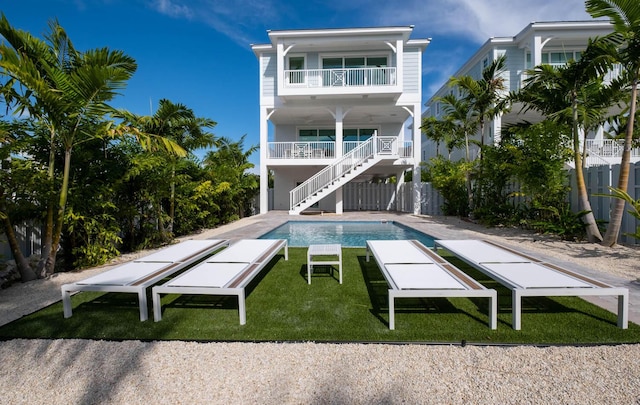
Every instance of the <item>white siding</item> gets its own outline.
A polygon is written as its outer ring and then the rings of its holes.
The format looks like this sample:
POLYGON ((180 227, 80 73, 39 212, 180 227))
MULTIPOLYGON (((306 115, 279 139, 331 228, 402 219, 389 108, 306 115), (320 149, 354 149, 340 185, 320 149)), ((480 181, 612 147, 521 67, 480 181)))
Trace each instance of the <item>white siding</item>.
POLYGON ((261 58, 261 63, 262 87, 262 97, 274 97, 276 93, 275 89, 277 84, 276 79, 277 74, 276 61, 276 56, 275 52, 270 54, 263 54, 261 58))
POLYGON ((404 48, 404 62, 403 91, 406 93, 420 93, 420 60, 421 52, 419 48, 404 48))
POLYGON ((521 84, 521 77, 525 67, 524 50, 516 47, 508 47, 504 49, 506 58, 506 69, 508 72, 508 87, 509 91, 514 91, 519 89, 521 84))

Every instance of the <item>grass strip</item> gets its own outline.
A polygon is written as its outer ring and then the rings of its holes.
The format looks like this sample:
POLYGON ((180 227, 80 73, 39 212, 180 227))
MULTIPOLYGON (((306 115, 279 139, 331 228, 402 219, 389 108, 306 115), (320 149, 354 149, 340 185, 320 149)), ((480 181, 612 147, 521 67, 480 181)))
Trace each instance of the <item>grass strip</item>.
POLYGON ((247 289, 247 325, 239 325, 237 299, 233 297, 182 295, 163 295, 163 320, 139 322, 137 298, 135 294, 83 292, 72 296, 73 316, 64 320, 61 301, 1 327, 0 338, 74 338, 124 340, 283 341, 452 342, 498 344, 603 344, 640 342, 640 326, 631 323, 626 331, 618 328, 615 314, 576 297, 536 297, 523 299, 522 330, 514 331, 511 324, 511 292, 463 263, 448 257, 454 264, 486 286, 498 290, 498 330, 488 328, 487 299, 447 298, 396 300, 396 330, 388 330, 387 285, 374 260, 366 262, 364 249, 343 248, 343 285, 337 283, 338 272, 317 265, 310 286, 306 279, 306 248, 289 248, 289 262, 281 255, 276 256, 247 289))

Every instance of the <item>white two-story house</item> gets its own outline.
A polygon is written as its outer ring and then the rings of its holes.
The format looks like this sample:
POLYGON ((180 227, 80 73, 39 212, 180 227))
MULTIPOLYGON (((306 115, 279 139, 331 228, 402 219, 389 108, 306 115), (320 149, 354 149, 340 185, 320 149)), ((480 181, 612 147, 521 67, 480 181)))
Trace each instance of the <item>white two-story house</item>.
MULTIPOLYGON (((478 50, 454 75, 458 77, 468 75, 479 80, 483 70, 501 55, 506 55, 506 67, 502 74, 507 88, 505 92, 519 90, 523 86, 527 70, 541 64, 563 65, 570 59, 579 59, 581 52, 586 48, 589 38, 601 37, 613 32, 610 21, 592 20, 588 21, 531 22, 513 37, 493 37, 486 41, 478 50)), ((588 156, 586 162, 591 165, 619 163, 622 150, 620 142, 607 139, 601 127, 597 132, 588 134, 587 139, 588 156)), ((484 138, 487 142, 497 144, 500 139, 501 126, 523 121, 538 122, 543 118, 534 112, 522 113, 520 106, 514 106, 511 110, 486 125, 484 138)), ((438 99, 450 93, 457 95, 456 90, 445 84, 427 101, 425 116, 443 117, 446 113, 438 99)), ((426 161, 437 154, 435 143, 425 138, 422 143, 422 159, 426 161)), ((460 150, 452 154, 452 159, 456 160, 462 158, 464 152, 460 150)), ((439 153, 446 156, 447 152, 444 145, 440 144, 439 153)), ((636 161, 640 155, 637 149, 633 153, 636 161)))
MULTIPOLYGON (((260 143, 260 213, 268 211, 268 174, 273 176, 273 209, 298 214, 306 209, 314 207, 339 214, 343 211, 343 186, 352 181, 368 181, 373 178, 386 178, 396 175, 400 184, 405 170, 419 170, 421 142, 420 126, 422 107, 421 77, 423 53, 430 39, 410 39, 414 26, 268 31, 269 43, 251 46, 259 61, 260 143)), ((414 176, 414 211, 418 212, 420 199, 419 176, 414 176)))

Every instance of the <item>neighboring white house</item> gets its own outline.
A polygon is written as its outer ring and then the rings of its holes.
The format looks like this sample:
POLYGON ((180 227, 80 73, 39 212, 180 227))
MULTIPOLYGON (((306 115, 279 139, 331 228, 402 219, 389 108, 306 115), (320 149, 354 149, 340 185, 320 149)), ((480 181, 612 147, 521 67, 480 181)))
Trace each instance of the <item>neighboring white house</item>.
MULTIPOLYGON (((527 25, 523 30, 513 37, 494 37, 485 42, 479 49, 453 76, 458 77, 468 75, 477 79, 481 78, 482 71, 501 55, 506 55, 506 67, 503 74, 508 91, 515 91, 521 88, 526 77, 526 70, 541 64, 561 65, 572 59, 579 58, 581 53, 587 46, 589 38, 601 37, 613 31, 610 21, 592 20, 590 21, 534 22, 527 25)), ((602 129, 596 132, 588 135, 587 145, 589 153, 586 161, 587 165, 615 164, 620 162, 621 150, 621 143, 604 138, 602 129)), ((542 117, 534 113, 521 114, 519 106, 514 106, 511 111, 486 124, 485 141, 496 144, 500 141, 501 126, 525 120, 538 123, 542 117)), ((442 117, 445 113, 437 98, 457 91, 445 84, 426 102, 427 109, 423 115, 428 116, 442 117)), ((436 155, 436 145, 432 140, 422 139, 422 160, 427 161, 436 155)), ((463 157, 463 150, 452 154, 452 159, 456 160, 463 157)), ((640 153, 637 149, 633 151, 634 161, 640 159, 640 153)), ((446 156, 447 150, 441 143, 439 153, 446 156)), ((474 155, 478 153, 476 148, 474 155)))
MULTIPOLYGON (((273 208, 296 214, 313 207, 342 214, 343 208, 342 186, 351 181, 363 181, 395 175, 401 181, 405 170, 419 170, 421 143, 420 127, 422 108, 422 56, 431 39, 410 39, 414 26, 268 31, 270 43, 251 46, 259 61, 260 97, 260 213, 268 211, 268 175, 272 172, 274 193, 273 208)), ((414 212, 420 213, 420 176, 414 176, 414 212)))

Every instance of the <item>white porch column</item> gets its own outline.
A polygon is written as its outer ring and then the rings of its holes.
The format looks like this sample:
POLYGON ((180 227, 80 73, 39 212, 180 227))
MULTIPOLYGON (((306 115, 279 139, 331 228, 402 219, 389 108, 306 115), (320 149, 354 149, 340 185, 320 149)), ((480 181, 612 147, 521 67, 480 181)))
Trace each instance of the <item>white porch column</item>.
POLYGON ((260 162, 260 169, 259 173, 260 177, 260 214, 268 213, 268 174, 267 159, 268 127, 267 108, 260 106, 260 122, 259 126, 260 136, 260 143, 261 147, 259 148, 260 162))
POLYGON ((343 156, 343 124, 344 112, 342 106, 337 106, 335 113, 335 137, 336 135, 335 143, 336 141, 335 148, 335 154, 336 158, 343 156))
POLYGON ((400 205, 403 200, 400 198, 401 192, 402 187, 405 182, 404 179, 404 173, 405 175, 404 169, 403 171, 399 171, 396 175, 396 185, 395 196, 396 208, 396 212, 402 212, 401 206, 400 205))
POLYGON ((399 89, 403 89, 404 67, 404 42, 401 40, 396 40, 396 71, 397 73, 396 78, 396 82, 399 89))
POLYGON ((343 190, 342 186, 335 190, 335 197, 336 203, 335 208, 335 212, 338 216, 343 214, 343 190))
MULTIPOLYGON (((341 157, 343 154, 343 124, 344 112, 342 106, 337 106, 335 113, 335 136, 336 134, 335 143, 335 151, 336 157, 341 157)), ((343 214, 343 190, 341 185, 335 192, 335 213, 339 215, 343 214)))
POLYGON ((421 132, 420 128, 421 124, 421 104, 419 103, 413 105, 413 121, 412 130, 413 152, 413 156, 414 162, 412 182, 413 186, 413 211, 414 215, 419 215, 421 212, 421 200, 422 202, 421 193, 421 169, 420 165, 421 153, 421 132))
POLYGON ((532 42, 530 47, 531 55, 532 67, 539 66, 542 62, 542 51, 543 45, 541 36, 537 35, 532 38, 532 42))

